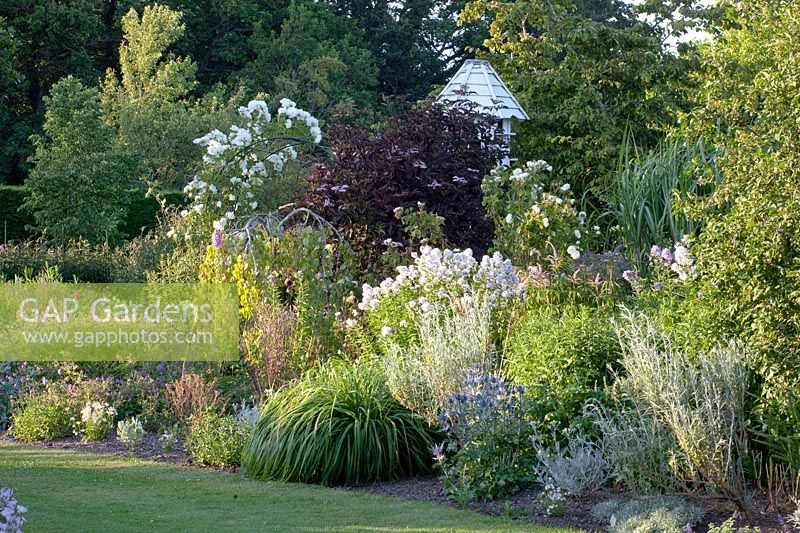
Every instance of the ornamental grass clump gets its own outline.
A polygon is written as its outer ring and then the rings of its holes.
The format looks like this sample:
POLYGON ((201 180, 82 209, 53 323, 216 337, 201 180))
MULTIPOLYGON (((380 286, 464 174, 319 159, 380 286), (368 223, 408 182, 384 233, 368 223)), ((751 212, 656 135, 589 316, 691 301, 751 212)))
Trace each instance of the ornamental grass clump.
POLYGON ((254 478, 334 485, 347 485, 388 479, 428 472, 430 468, 429 447, 434 443, 434 434, 422 417, 406 409, 392 397, 379 366, 367 363, 354 366, 343 363, 329 363, 303 377, 294 387, 281 390, 269 397, 262 411, 262 416, 243 451, 242 463, 243 471, 254 478))

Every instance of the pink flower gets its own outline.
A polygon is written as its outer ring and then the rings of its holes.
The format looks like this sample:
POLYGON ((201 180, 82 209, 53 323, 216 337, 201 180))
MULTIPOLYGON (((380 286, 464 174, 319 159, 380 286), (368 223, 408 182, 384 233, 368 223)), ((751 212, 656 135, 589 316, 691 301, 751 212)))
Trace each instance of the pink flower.
POLYGON ((220 248, 222 244, 222 234, 220 230, 214 230, 214 231, 212 235, 212 245, 216 248, 220 248))

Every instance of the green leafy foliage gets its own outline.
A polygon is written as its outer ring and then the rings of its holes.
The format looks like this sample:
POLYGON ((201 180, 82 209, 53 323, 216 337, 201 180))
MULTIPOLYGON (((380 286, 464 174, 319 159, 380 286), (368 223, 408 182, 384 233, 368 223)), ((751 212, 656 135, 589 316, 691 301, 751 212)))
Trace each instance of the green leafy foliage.
POLYGON ((32 148, 27 142, 30 133, 41 134, 41 118, 45 110, 45 97, 56 82, 70 74, 86 82, 93 81, 100 72, 94 58, 102 47, 104 24, 96 0, 81 0, 65 2, 11 0, 0 5, 0 42, 6 62, 0 59, 0 115, 4 141, 0 149, 0 181, 16 184, 21 183, 30 169, 27 160, 32 148))
POLYGON ((127 192, 135 182, 137 166, 133 158, 117 146, 113 130, 104 124, 97 89, 84 87, 76 78, 67 77, 54 86, 50 95, 44 99, 47 109, 44 127, 45 136, 32 138, 36 151, 31 160, 35 166, 27 182, 29 193, 24 206, 33 212, 36 228, 49 242, 61 246, 74 239, 83 238, 93 244, 118 242, 122 235, 119 228, 126 209, 127 192))
POLYGON ((250 41, 257 57, 245 69, 249 84, 273 95, 282 95, 297 101, 299 106, 318 116, 328 116, 338 111, 368 110, 378 104, 377 79, 378 71, 375 60, 364 39, 364 30, 356 26, 353 20, 337 15, 332 6, 326 3, 291 2, 279 32, 272 31, 267 24, 260 23, 255 26, 250 41))
POLYGON ((17 400, 10 431, 14 438, 21 441, 48 441, 72 435, 71 419, 77 414, 78 406, 63 390, 50 389, 42 392, 32 393, 21 397, 17 400))
POLYGON ((797 4, 757 1, 732 7, 723 34, 702 50, 703 69, 698 73, 699 96, 707 105, 687 116, 686 128, 708 135, 724 154, 717 162, 725 179, 713 195, 693 206, 708 222, 698 241, 698 269, 703 275, 702 293, 709 307, 716 310, 718 327, 728 334, 741 336, 756 353, 758 372, 764 382, 762 395, 767 409, 788 419, 789 399, 796 396, 796 382, 800 363, 800 212, 796 209, 800 187, 800 110, 797 105, 800 63, 796 50, 796 39, 800 32, 800 8, 797 4))
POLYGON ((601 388, 611 381, 611 372, 621 358, 621 351, 612 323, 615 312, 590 309, 586 307, 570 307, 563 309, 543 307, 528 311, 512 327, 505 345, 503 361, 503 369, 513 381, 526 387, 537 419, 544 428, 557 432, 573 426, 581 426, 585 429, 593 429, 582 417, 584 403, 590 399, 602 399, 601 388))
POLYGON ((235 466, 240 463, 242 451, 250 429, 234 417, 209 413, 201 416, 191 424, 186 441, 186 445, 193 463, 221 467, 235 466))
POLYGON ((429 471, 430 463, 428 448, 433 444, 433 434, 423 419, 402 407, 390 394, 383 375, 375 365, 363 362, 357 366, 331 364, 304 378, 293 387, 278 392, 269 398, 243 454, 242 467, 247 474, 257 478, 327 484, 353 484, 394 478, 429 471))
POLYGON ((603 181, 612 173, 626 129, 645 146, 654 145, 663 130, 674 122, 674 112, 680 101, 674 94, 670 84, 679 82, 684 66, 681 59, 666 52, 662 46, 663 35, 646 24, 637 21, 629 5, 616 3, 611 17, 603 18, 590 7, 581 9, 570 1, 554 0, 522 0, 511 2, 478 0, 468 3, 460 18, 466 21, 488 17, 490 21, 487 56, 532 118, 516 127, 515 150, 522 159, 544 159, 553 165, 562 180, 571 181, 580 195, 591 182, 603 181))
MULTIPOLYGON (((130 191, 127 202, 128 208, 120 227, 121 232, 129 237, 134 237, 157 228, 159 221, 165 214, 160 201, 164 201, 165 207, 179 207, 185 204, 187 197, 180 191, 161 191, 158 201, 154 196, 147 196, 140 190, 130 191)), ((29 194, 28 189, 24 186, 6 186, 0 185, 0 242, 5 243, 12 241, 19 242, 34 236, 27 227, 36 222, 30 213, 20 208, 29 194)))
POLYGON ((20 244, 6 244, 0 251, 0 279, 10 281, 18 277, 35 277, 57 265, 60 278, 69 282, 74 281, 96 283, 143 282, 153 273, 159 269, 162 257, 172 249, 172 240, 150 236, 143 236, 119 248, 113 248, 106 244, 94 246, 85 241, 76 241, 65 247, 55 248, 31 241, 20 244))
POLYGON ((523 166, 517 166, 512 171, 499 167, 494 169, 490 175, 484 177, 482 185, 483 204, 495 228, 493 248, 512 260, 515 265, 522 267, 534 264, 544 264, 551 252, 558 255, 568 255, 577 260, 581 250, 587 247, 582 242, 591 237, 585 228, 586 214, 575 209, 575 200, 570 192, 571 185, 554 183, 545 174, 553 169, 544 161, 529 161, 523 166))
POLYGON ((122 19, 123 41, 119 49, 119 74, 110 68, 107 72, 101 90, 105 121, 115 126, 121 142, 140 157, 149 174, 148 180, 158 187, 179 188, 192 174, 193 169, 203 150, 193 145, 192 141, 232 114, 234 105, 218 94, 210 93, 200 101, 191 94, 196 87, 196 64, 189 57, 175 57, 170 51, 171 46, 182 36, 185 29, 180 12, 171 10, 164 6, 145 6, 141 16, 132 8, 122 19))

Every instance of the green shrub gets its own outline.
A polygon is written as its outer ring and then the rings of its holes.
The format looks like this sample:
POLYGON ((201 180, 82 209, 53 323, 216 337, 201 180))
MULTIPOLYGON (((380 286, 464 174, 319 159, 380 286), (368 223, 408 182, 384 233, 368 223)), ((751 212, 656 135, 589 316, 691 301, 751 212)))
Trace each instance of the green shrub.
POLYGON ((562 429, 579 423, 584 403, 589 399, 601 399, 603 395, 600 389, 611 376, 610 370, 616 365, 621 355, 618 341, 612 325, 612 311, 593 310, 585 307, 560 309, 552 307, 543 307, 530 310, 514 324, 505 345, 503 365, 505 372, 514 382, 525 386, 533 403, 532 407, 538 420, 546 427, 562 429))
POLYGON ((434 457, 442 473, 445 491, 449 497, 463 507, 476 498, 486 500, 511 494, 534 481, 534 466, 536 462, 536 453, 533 445, 534 429, 525 400, 523 387, 512 386, 495 376, 476 368, 460 371, 461 385, 448 401, 448 410, 442 414, 443 428, 447 433, 447 441, 434 449, 434 457))
POLYGON ((342 363, 331 363, 304 377, 296 386, 277 392, 269 398, 243 454, 242 463, 245 473, 256 478, 328 484, 353 484, 412 475, 430 470, 430 446, 434 443, 433 435, 423 418, 402 407, 392 396, 385 382, 385 377, 374 364, 364 363, 358 366, 348 366, 342 363))
MULTIPOLYGON (((703 49, 699 58, 704 68, 696 70, 697 101, 704 102, 687 115, 686 128, 710 136, 723 153, 718 163, 724 179, 713 196, 695 203, 696 211, 709 213, 707 223, 698 240, 697 268, 702 274, 702 296, 730 327, 726 333, 739 337, 754 351, 756 369, 764 384, 757 397, 764 399, 772 416, 789 417, 790 398, 797 395, 797 378, 800 367, 800 212, 797 208, 797 192, 800 188, 800 108, 797 104, 797 79, 791 74, 800 71, 796 37, 800 31, 800 4, 758 0, 732 5, 724 31, 703 49)), ((781 438, 766 443, 783 456, 786 442, 781 438)), ((800 437, 794 427, 794 447, 800 446, 800 437)))
MULTIPOLYGON (((140 190, 132 193, 129 201, 127 214, 120 228, 123 233, 130 237, 135 237, 143 233, 156 229, 159 218, 163 213, 161 205, 156 198, 143 195, 140 190)), ((159 194, 166 207, 181 207, 186 204, 187 200, 186 195, 180 191, 166 191, 159 194)))
MULTIPOLYGON (((0 243, 6 244, 10 241, 19 242, 29 239, 36 235, 26 227, 35 224, 33 216, 27 211, 20 208, 29 194, 28 188, 24 186, 14 186, 0 185, 0 243)), ((127 214, 123 217, 120 230, 129 237, 134 237, 157 228, 159 218, 163 212, 157 198, 145 196, 141 190, 136 190, 129 193, 127 214)), ((180 191, 164 191, 160 195, 167 207, 181 207, 187 202, 186 195, 180 191)))
POLYGON ((126 147, 118 143, 114 131, 105 121, 98 90, 84 85, 74 77, 68 75, 52 86, 49 96, 43 97, 46 110, 42 134, 30 137, 35 150, 31 160, 33 167, 26 182, 29 193, 25 200, 24 207, 32 212, 35 222, 32 226, 50 243, 61 246, 80 238, 95 244, 118 242, 122 236, 119 227, 127 210, 127 191, 135 187, 142 171, 137 156, 126 147))
POLYGON ((29 394, 22 397, 17 401, 10 431, 15 439, 26 442, 37 441, 48 441, 69 436, 72 432, 72 419, 77 413, 76 403, 56 389, 42 392, 29 394))
POLYGON ((216 414, 206 414, 197 418, 190 426, 189 434, 186 440, 186 445, 193 463, 221 467, 240 465, 242 450, 251 428, 233 417, 216 414))
POLYGON ((703 511, 678 497, 661 496, 649 498, 634 499, 624 502, 610 500, 599 503, 592 510, 593 517, 598 521, 609 525, 608 532, 613 533, 673 533, 683 531, 687 524, 696 524, 703 515, 703 511))

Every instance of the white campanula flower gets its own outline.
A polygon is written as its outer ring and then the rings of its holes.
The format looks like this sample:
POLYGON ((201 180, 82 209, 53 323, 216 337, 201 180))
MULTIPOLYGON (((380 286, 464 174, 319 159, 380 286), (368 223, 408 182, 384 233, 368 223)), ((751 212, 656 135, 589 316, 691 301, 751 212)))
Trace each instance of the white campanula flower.
POLYGON ((347 319, 345 322, 346 327, 351 328, 355 327, 357 325, 357 321, 354 319, 347 319))
POLYGON ((249 204, 250 208, 254 210, 257 209, 258 205, 258 203, 254 201, 249 204))
POLYGON ((571 186, 570 185, 569 183, 564 183, 560 188, 561 191, 565 192, 569 191, 571 186))
POLYGON ((580 240, 582 238, 582 234, 581 234, 580 230, 576 229, 574 232, 575 237, 580 240))
POLYGON ((381 329, 381 334, 384 336, 388 336, 392 334, 392 328, 388 326, 383 326, 381 329))
POLYGON ((514 219, 513 215, 510 213, 506 215, 505 220, 507 224, 509 224, 513 223, 514 219))
POLYGON ((550 223, 549 218, 546 217, 542 219, 542 223, 545 228, 549 227, 550 223))
POLYGON ((538 204, 534 204, 531 209, 537 215, 539 215, 541 213, 541 209, 539 205, 538 204))

